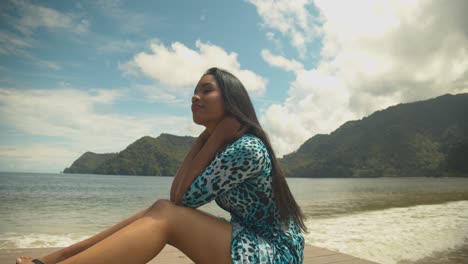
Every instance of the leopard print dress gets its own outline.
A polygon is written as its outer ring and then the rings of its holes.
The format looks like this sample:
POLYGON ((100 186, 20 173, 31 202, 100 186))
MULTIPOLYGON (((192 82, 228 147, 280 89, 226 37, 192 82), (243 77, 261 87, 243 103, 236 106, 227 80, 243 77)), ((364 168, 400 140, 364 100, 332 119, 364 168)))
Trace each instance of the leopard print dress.
POLYGON ((298 226, 292 219, 285 225, 280 223, 279 213, 273 198, 272 183, 272 163, 266 147, 260 139, 250 134, 244 134, 241 138, 226 147, 222 152, 218 153, 212 162, 195 180, 184 195, 182 203, 186 207, 196 208, 209 202, 214 199, 219 206, 230 213, 232 227, 231 256, 234 264, 245 263, 303 263, 304 239, 298 226))

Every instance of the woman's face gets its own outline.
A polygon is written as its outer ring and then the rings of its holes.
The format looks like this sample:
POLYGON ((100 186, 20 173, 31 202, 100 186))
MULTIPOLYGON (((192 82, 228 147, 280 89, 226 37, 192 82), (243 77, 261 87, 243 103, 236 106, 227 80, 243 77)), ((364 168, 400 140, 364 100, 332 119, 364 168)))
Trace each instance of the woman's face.
POLYGON ((195 88, 193 97, 192 98, 192 107, 193 121, 197 124, 202 125, 212 132, 218 123, 221 121, 225 114, 224 109, 224 103, 221 91, 215 79, 212 75, 205 75, 201 77, 201 78, 195 88))

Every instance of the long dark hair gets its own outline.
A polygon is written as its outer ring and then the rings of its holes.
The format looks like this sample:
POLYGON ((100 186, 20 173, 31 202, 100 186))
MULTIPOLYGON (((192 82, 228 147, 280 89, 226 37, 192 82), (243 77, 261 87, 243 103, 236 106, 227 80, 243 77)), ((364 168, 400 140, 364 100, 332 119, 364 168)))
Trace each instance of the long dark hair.
POLYGON ((204 75, 211 75, 215 78, 223 96, 226 114, 234 116, 242 124, 248 127, 247 133, 251 133, 261 139, 267 149, 272 162, 272 184, 275 201, 279 211, 281 222, 285 225, 292 216, 303 232, 307 232, 307 228, 304 222, 305 217, 301 209, 296 202, 288 186, 286 181, 267 136, 258 121, 253 105, 245 88, 241 82, 232 74, 227 71, 215 67, 207 70, 204 75))

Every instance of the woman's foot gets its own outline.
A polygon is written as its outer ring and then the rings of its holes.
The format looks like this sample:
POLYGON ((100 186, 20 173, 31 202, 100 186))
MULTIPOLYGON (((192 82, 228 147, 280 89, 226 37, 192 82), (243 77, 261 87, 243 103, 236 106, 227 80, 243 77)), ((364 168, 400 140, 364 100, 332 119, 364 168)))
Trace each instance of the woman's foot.
POLYGON ((20 264, 29 263, 31 262, 32 264, 31 260, 35 258, 27 256, 26 256, 20 256, 22 257, 18 257, 16 260, 16 264, 20 264))
POLYGON ((17 257, 16 262, 16 264, 33 264, 35 263, 31 261, 36 258, 32 257, 26 256, 20 256, 22 257, 17 257))

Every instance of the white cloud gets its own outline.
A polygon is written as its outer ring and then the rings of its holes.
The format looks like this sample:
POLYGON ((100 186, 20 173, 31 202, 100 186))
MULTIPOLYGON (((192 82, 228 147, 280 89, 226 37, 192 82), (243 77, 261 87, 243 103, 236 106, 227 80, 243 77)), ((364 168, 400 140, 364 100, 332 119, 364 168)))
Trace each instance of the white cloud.
POLYGON ((1 14, 5 17, 7 17, 7 21, 15 27, 19 31, 25 34, 31 34, 36 28, 59 29, 65 29, 70 30, 76 33, 86 32, 88 29, 90 24, 88 20, 72 14, 66 14, 51 8, 34 4, 28 1, 12 0, 11 3, 13 4, 15 12, 17 12, 17 16, 10 14, 1 14))
POLYGON ((307 139, 317 133, 329 133, 347 120, 360 118, 380 109, 399 103, 425 99, 448 93, 468 92, 468 18, 462 10, 468 10, 468 1, 453 1, 447 2, 423 0, 419 1, 326 1, 316 0, 315 4, 320 12, 320 20, 324 22, 320 30, 323 34, 320 64, 309 70, 301 70, 295 60, 274 55, 267 51, 262 52, 263 59, 272 66, 295 72, 297 78, 290 84, 288 97, 283 104, 275 104, 266 110, 262 119, 270 131, 273 144, 278 147, 279 156, 296 149, 307 139))
POLYGON ((166 26, 164 19, 155 15, 156 14, 150 12, 146 13, 144 11, 136 12, 123 5, 121 0, 98 0, 93 3, 101 10, 103 14, 109 17, 115 21, 116 24, 118 22, 119 30, 126 33, 140 34, 141 33, 145 34, 146 30, 153 30, 159 27, 166 26))
POLYGON ((41 68, 45 68, 56 71, 61 69, 60 64, 56 62, 42 59, 28 51, 38 45, 39 41, 34 38, 34 32, 38 29, 58 30, 59 29, 77 33, 82 33, 88 31, 89 25, 89 21, 74 14, 66 14, 54 9, 34 4, 28 1, 14 0, 4 2, 0 12, 0 19, 11 26, 8 30, 0 30, 0 55, 14 55, 30 61, 37 66, 41 68))
POLYGON ((118 69, 122 72, 123 76, 130 78, 140 76, 140 72, 138 68, 138 65, 133 61, 129 61, 124 63, 119 62, 118 65, 118 69))
POLYGON ((261 55, 264 60, 271 66, 281 68, 287 71, 297 72, 303 70, 304 66, 299 62, 295 60, 290 60, 284 57, 276 55, 274 55, 268 50, 265 49, 261 51, 261 55))
POLYGON ((258 14, 263 18, 263 26, 280 31, 285 36, 290 37, 290 44, 297 49, 301 58, 305 57, 307 50, 307 44, 313 41, 316 37, 320 36, 321 33, 317 25, 319 21, 310 14, 307 7, 313 4, 311 0, 297 0, 293 1, 285 0, 276 1, 264 0, 247 0, 251 3, 256 6, 258 14))
POLYGON ((0 167, 2 171, 40 172, 58 172, 72 164, 69 162, 74 160, 78 157, 83 154, 72 151, 65 147, 44 145, 42 144, 35 144, 28 146, 14 146, 4 145, 0 146, 0 167))
POLYGON ((24 48, 28 48, 32 46, 32 40, 27 38, 20 37, 16 35, 6 31, 0 30, 0 55, 13 54, 17 55, 22 54, 24 54, 23 50, 24 48))
POLYGON ((61 69, 61 67, 59 63, 51 61, 46 60, 42 60, 37 58, 32 57, 31 59, 35 62, 38 67, 43 68, 45 67, 51 70, 52 70, 56 71, 61 69))
POLYGON ((288 97, 283 104, 272 104, 261 117, 262 122, 268 131, 276 152, 280 156, 291 152, 297 149, 302 143, 315 134, 321 134, 328 133, 337 128, 338 125, 348 120, 356 118, 356 115, 352 113, 348 110, 349 106, 348 102, 350 96, 349 92, 341 81, 327 74, 317 70, 312 70, 308 71, 303 70, 296 72, 296 80, 292 82, 288 93, 288 97))
POLYGON ((353 91, 350 103, 354 111, 365 114, 358 109, 364 106, 353 102, 365 94, 376 98, 384 96, 388 102, 397 103, 424 99, 452 91, 454 82, 468 71, 468 32, 466 28, 468 20, 461 10, 468 10, 468 1, 451 1, 451 5, 435 1, 364 1, 353 3, 341 8, 331 1, 317 1, 317 5, 325 19, 323 27, 324 35, 323 55, 324 59, 319 67, 328 68, 331 74, 345 81, 348 88, 353 91), (342 8, 353 11, 343 15, 342 8))
POLYGON ((164 87, 155 87, 155 85, 134 85, 134 89, 139 91, 145 95, 145 99, 151 101, 159 103, 163 102, 164 103, 172 106, 189 107, 191 100, 191 94, 192 88, 185 89, 185 94, 180 96, 174 95, 171 91, 164 87))
POLYGON ((50 90, 22 90, 0 89, 0 113, 2 125, 30 135, 56 137, 59 143, 43 145, 28 145, 21 147, 1 146, 0 151, 0 157, 10 157, 12 164, 22 164, 26 167, 42 163, 42 169, 47 168, 43 158, 36 155, 42 152, 50 157, 50 163, 59 164, 53 167, 55 171, 67 167, 84 152, 89 151, 100 153, 117 152, 122 150, 131 143, 145 135, 156 136, 163 132, 179 135, 197 135, 201 128, 195 126, 189 117, 165 115, 159 116, 137 117, 121 114, 103 113, 96 108, 105 105, 110 105, 127 94, 123 91, 99 89, 85 91, 69 88, 50 90), (28 159, 32 159, 28 166, 24 164, 28 159))
POLYGON ((97 50, 102 53, 117 53, 132 52, 139 48, 143 46, 141 43, 129 40, 120 40, 110 39, 112 40, 107 40, 106 43, 98 47, 97 50))
POLYGON ((270 31, 266 33, 266 38, 273 43, 276 50, 281 51, 282 49, 282 43, 273 32, 270 31))
POLYGON ((267 80, 254 72, 248 70, 242 69, 234 52, 228 53, 221 47, 196 41, 196 50, 191 49, 180 42, 173 42, 169 48, 161 43, 156 41, 151 44, 151 53, 143 52, 139 53, 128 63, 120 66, 126 75, 134 75, 140 72, 146 76, 160 83, 167 88, 165 92, 172 94, 178 97, 183 94, 187 94, 187 87, 193 88, 206 70, 212 67, 219 67, 227 70, 239 78, 249 92, 253 95, 263 95, 266 89, 267 80))

